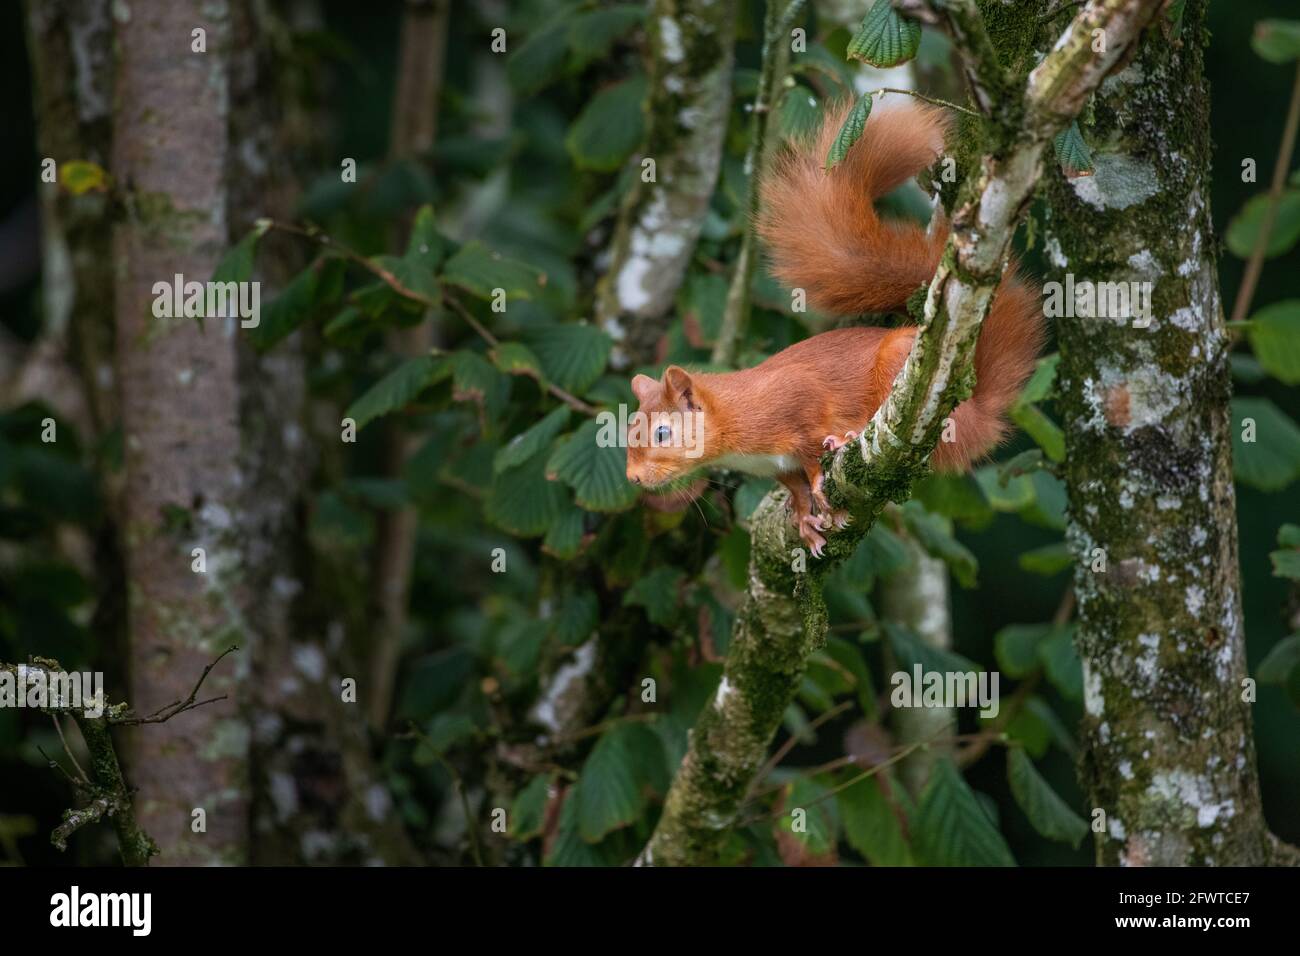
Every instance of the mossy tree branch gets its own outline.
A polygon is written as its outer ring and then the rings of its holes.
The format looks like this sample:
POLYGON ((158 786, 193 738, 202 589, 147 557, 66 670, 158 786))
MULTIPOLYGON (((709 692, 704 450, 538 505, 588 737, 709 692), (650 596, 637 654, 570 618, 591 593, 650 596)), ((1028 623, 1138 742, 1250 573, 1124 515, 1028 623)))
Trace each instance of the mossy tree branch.
MULTIPOLYGON (((889 395, 857 441, 837 450, 827 468, 826 491, 834 507, 850 509, 854 520, 848 529, 829 535, 826 557, 803 571, 803 549, 784 512, 785 490, 769 493, 754 514, 748 591, 737 616, 726 668, 715 698, 701 713, 654 834, 637 861, 644 865, 708 864, 722 859, 741 801, 800 682, 808 655, 825 642, 826 613, 821 594, 821 576, 851 552, 889 501, 905 501, 915 480, 925 474, 946 417, 971 388, 973 353, 979 330, 1009 253, 1012 236, 1040 178, 1044 148, 1110 72, 1160 5, 1161 0, 1094 0, 1075 19, 1052 51, 1030 75, 1022 100, 1022 123, 989 139, 999 147, 982 157, 980 172, 963 183, 949 240, 927 295, 923 319, 915 343, 889 395), (1106 31, 1106 52, 1092 52, 1090 41, 1094 28, 1106 31)), ((979 57, 983 51, 963 50, 963 55, 979 57)))

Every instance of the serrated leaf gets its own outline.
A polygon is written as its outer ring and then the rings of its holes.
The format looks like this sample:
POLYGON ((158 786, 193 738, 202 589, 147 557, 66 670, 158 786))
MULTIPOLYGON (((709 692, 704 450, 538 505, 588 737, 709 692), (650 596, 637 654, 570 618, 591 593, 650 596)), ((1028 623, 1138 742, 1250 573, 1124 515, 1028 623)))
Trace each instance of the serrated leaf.
POLYGON ((512 838, 522 842, 530 840, 542 833, 551 779, 551 774, 544 773, 536 776, 514 797, 509 814, 509 833, 512 838))
POLYGON ((1017 399, 1018 403, 1038 403, 1053 397, 1055 390, 1056 377, 1060 358, 1059 353, 1055 353, 1038 359, 1034 371, 1017 399))
POLYGON ((630 824, 640 818, 645 806, 647 789, 663 787, 665 774, 662 744, 657 734, 642 722, 618 721, 603 734, 584 764, 577 785, 578 830, 583 839, 590 843, 597 842, 611 831, 630 824))
POLYGON ((355 420, 358 430, 374 419, 405 406, 426 388, 448 377, 453 369, 444 356, 425 355, 406 360, 372 386, 349 406, 344 416, 355 420))
POLYGON ((1269 305, 1251 317, 1250 324, 1247 332, 1252 349, 1260 364, 1272 375, 1288 385, 1300 385, 1300 299, 1291 299, 1269 305))
POLYGON ((605 867, 615 865, 620 861, 614 851, 617 840, 611 839, 594 845, 583 839, 580 830, 581 813, 578 798, 581 788, 579 784, 569 789, 562 806, 556 837, 543 862, 545 866, 573 867, 605 867))
POLYGON ((504 410, 510 396, 510 381, 494 365, 476 351, 460 350, 447 357, 453 371, 453 398, 458 401, 471 402, 479 406, 482 411, 485 424, 496 419, 504 410))
POLYGON ((250 337, 255 347, 261 351, 268 350, 283 340, 304 322, 338 300, 342 293, 345 265, 340 259, 330 257, 317 260, 295 278, 270 302, 261 308, 258 325, 249 329, 250 337))
POLYGON ((1264 491, 1277 491, 1289 485, 1300 473, 1300 427, 1270 401, 1262 398, 1235 398, 1231 401, 1234 476, 1238 481, 1264 491))
POLYGON ((1038 833, 1045 837, 1077 847, 1088 832, 1088 824, 1061 799, 1037 770, 1021 748, 1010 748, 1007 753, 1007 771, 1009 786, 1018 804, 1038 833))
POLYGON ((643 101, 646 95, 647 81, 645 75, 636 75, 603 90, 590 99, 570 128, 565 140, 565 146, 577 167, 602 172, 616 171, 641 143, 644 131, 643 101))
POLYGON ((568 560, 576 556, 581 550, 586 513, 566 501, 566 505, 552 523, 543 540, 542 548, 545 552, 563 560, 568 560))
POLYGON ((544 534, 567 503, 564 488, 546 479, 545 468, 548 451, 544 449, 519 465, 506 469, 495 475, 484 506, 484 513, 488 520, 505 531, 521 537, 534 537, 544 534))
POLYGON ((253 273, 254 259, 257 243, 270 227, 270 220, 259 220, 252 230, 244 236, 226 252, 213 274, 211 281, 217 283, 250 281, 253 273))
POLYGON ((912 835, 914 852, 919 863, 928 866, 1015 866, 1015 861, 1003 838, 972 791, 949 759, 936 761, 911 821, 910 831, 912 835))
POLYGON ((493 471, 497 473, 521 463, 549 446, 554 439, 567 425, 570 415, 569 406, 561 405, 523 432, 515 436, 497 451, 493 464, 493 471))
POLYGON ((532 378, 544 387, 546 383, 546 378, 539 359, 526 345, 518 342, 502 342, 492 348, 489 353, 494 365, 502 372, 511 375, 522 375, 532 378))
POLYGON ((547 475, 573 487, 576 503, 586 509, 599 512, 616 512, 632 507, 637 500, 637 489, 626 480, 626 449, 601 441, 602 425, 595 420, 587 420, 555 450, 547 464, 547 475))
POLYGON ((526 330, 523 336, 528 345, 537 356, 548 379, 567 391, 581 393, 598 380, 606 365, 612 345, 608 335, 595 326, 585 323, 565 323, 540 326, 526 330))
POLYGON ((667 566, 661 566, 642 576, 624 593, 623 603, 624 607, 639 606, 643 608, 651 622, 664 628, 672 622, 677 609, 680 585, 684 575, 679 569, 667 566))
POLYGON ((838 792, 836 797, 845 836, 850 845, 869 862, 877 866, 912 866, 914 861, 897 813, 885 797, 879 779, 874 775, 862 779, 838 792))
POLYGON ((868 94, 860 97, 846 116, 840 130, 828 151, 825 164, 828 171, 832 169, 844 159, 848 152, 861 136, 872 108, 872 96, 868 94))
POLYGON ((403 258, 413 266, 421 267, 431 273, 437 269, 441 262, 445 251, 445 240, 437 229, 435 215, 431 205, 427 204, 420 206, 413 221, 406 248, 403 258))
MULTIPOLYGON (((1261 194, 1251 198, 1230 222, 1226 234, 1226 243, 1230 251, 1239 258, 1247 259, 1251 256, 1263 226, 1270 200, 1269 194, 1261 194)), ((1263 256, 1267 259, 1277 258, 1292 249, 1300 238, 1300 189, 1286 189, 1281 196, 1263 256)))
POLYGON ((461 288, 482 299, 493 299, 500 289, 505 294, 507 305, 510 299, 531 299, 545 283, 545 275, 531 266, 495 253, 478 241, 471 241, 462 246, 444 265, 442 275, 443 281, 461 288))
POLYGON ((1078 178, 1092 175, 1094 168, 1091 152, 1076 121, 1072 121, 1068 128, 1059 133, 1054 139, 1055 154, 1064 174, 1068 178, 1078 178))
POLYGON ((1256 23, 1251 42, 1252 47, 1257 55, 1269 62, 1276 63, 1286 63, 1300 58, 1300 21, 1275 19, 1266 19, 1256 23))
POLYGON ((846 56, 879 68, 892 67, 912 59, 919 49, 921 37, 921 25, 903 16, 894 9, 889 0, 876 0, 864 19, 859 29, 847 45, 846 56))
POLYGON ((821 115, 820 107, 815 96, 805 86, 795 85, 789 89, 782 95, 777 108, 778 133, 782 139, 802 140, 811 135, 817 128, 821 115))

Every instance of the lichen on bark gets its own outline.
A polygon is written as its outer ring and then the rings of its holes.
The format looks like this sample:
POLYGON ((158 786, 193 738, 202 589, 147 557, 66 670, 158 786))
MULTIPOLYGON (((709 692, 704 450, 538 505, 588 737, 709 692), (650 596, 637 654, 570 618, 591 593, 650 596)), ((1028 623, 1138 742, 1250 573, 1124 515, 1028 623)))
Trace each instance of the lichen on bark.
POLYGON ((648 21, 650 75, 646 102, 644 146, 635 157, 633 186, 624 197, 617 220, 610 261, 596 292, 596 320, 616 342, 612 362, 623 367, 652 361, 701 230, 716 183, 731 103, 731 81, 734 41, 735 0, 651 0, 648 21), (645 182, 642 162, 654 160, 654 180, 645 182))
POLYGON ((1178 40, 1150 29, 1131 63, 1104 83, 1094 100, 1095 123, 1084 131, 1096 155, 1097 175, 1088 179, 1051 179, 1043 225, 1050 271, 1044 279, 1152 283, 1150 327, 1104 318, 1060 318, 1056 324, 1060 348, 1059 386, 1067 449, 1065 471, 1080 623, 1076 640, 1083 664, 1085 691, 1083 778, 1094 805, 1106 813, 1106 832, 1096 837, 1099 863, 1138 865, 1255 865, 1269 861, 1272 843, 1262 818, 1249 705, 1243 698, 1245 660, 1230 440, 1228 342, 1216 279, 1215 242, 1208 205, 1210 160, 1209 95, 1204 76, 1204 0, 1189 0, 1178 40))

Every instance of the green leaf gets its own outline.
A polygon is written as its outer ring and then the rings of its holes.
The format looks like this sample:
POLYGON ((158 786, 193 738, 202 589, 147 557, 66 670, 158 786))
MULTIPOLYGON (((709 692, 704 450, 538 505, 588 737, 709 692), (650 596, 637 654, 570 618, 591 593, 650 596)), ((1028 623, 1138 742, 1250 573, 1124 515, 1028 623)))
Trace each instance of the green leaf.
POLYGON ((969 473, 940 473, 929 474, 914 485, 913 496, 930 512, 950 518, 969 528, 979 528, 985 526, 993 517, 993 512, 979 486, 969 473))
POLYGON ((493 469, 496 474, 508 468, 518 465, 549 446, 554 439, 567 425, 570 415, 569 407, 561 404, 542 419, 526 430, 513 438, 498 450, 494 458, 493 469))
POLYGON ((271 224, 270 220, 262 219, 257 222, 253 229, 228 250, 218 265, 210 281, 217 283, 250 281, 253 273, 255 252, 258 241, 269 229, 271 224))
POLYGON ((919 864, 929 866, 1015 866, 1015 861, 1003 838, 990 820, 989 816, 950 760, 943 759, 936 762, 910 822, 914 851, 919 864))
POLYGON ((577 556, 581 549, 585 522, 585 511, 567 503, 552 523, 543 540, 542 549, 547 553, 565 561, 577 556))
POLYGON ((950 526, 943 517, 928 513, 920 502, 909 500, 901 509, 905 525, 921 546, 932 556, 943 560, 949 567, 957 581, 965 588, 975 587, 978 564, 973 554, 953 536, 950 526))
MULTIPOLYGON (((1226 234, 1226 243, 1230 251, 1239 258, 1246 259, 1251 256, 1263 225, 1270 199, 1266 193, 1251 198, 1237 215, 1230 221, 1226 234)), ((1292 249, 1300 237, 1300 189, 1287 189, 1281 195, 1273 224, 1265 250, 1265 259, 1271 259, 1282 255, 1292 249)))
POLYGON ((995 657, 1001 671, 1010 677, 1020 679, 1028 676, 1039 668, 1041 661, 1039 647, 1052 632, 1052 626, 1047 623, 1034 624, 1012 624, 1001 629, 995 636, 995 657))
POLYGON ((509 835, 520 842, 530 840, 542 834, 545 816, 545 810, 551 782, 551 774, 543 773, 536 776, 516 795, 509 813, 509 835))
POLYGON ((914 862, 898 814, 885 797, 878 776, 865 777, 839 791, 836 796, 845 836, 850 845, 869 862, 877 866, 912 866, 914 862))
POLYGON ((1277 543, 1281 546, 1287 548, 1300 548, 1300 525, 1287 523, 1282 525, 1279 529, 1277 535, 1277 543))
POLYGON ((1288 578, 1292 580, 1300 580, 1300 550, 1289 549, 1270 552, 1270 557, 1273 567, 1273 576, 1288 578))
POLYGON ((811 135, 816 129, 821 116, 821 111, 816 98, 805 86, 796 85, 785 91, 778 104, 777 113, 778 133, 782 139, 790 139, 801 140, 811 135))
POLYGON ((532 378, 544 387, 546 383, 546 378, 539 359, 526 345, 518 342, 503 342, 491 348, 489 353, 493 363, 500 371, 510 375, 521 375, 532 378))
POLYGON ((1054 576, 1072 565, 1075 557, 1065 542, 1057 542, 1022 553, 1019 557, 1018 562, 1021 568, 1029 572, 1045 576, 1054 576))
POLYGON ((846 57, 858 59, 872 66, 883 68, 892 67, 912 59, 919 49, 921 37, 921 24, 904 17, 894 9, 889 0, 876 0, 864 19, 858 31, 849 42, 846 51, 846 57))
POLYGON ((1057 159, 1066 178, 1078 178, 1092 175, 1094 168, 1091 153, 1076 120, 1054 138, 1054 148, 1057 159))
POLYGON ((1035 403, 1044 401, 1054 396, 1056 377, 1060 357, 1058 352, 1038 359, 1034 371, 1017 400, 1018 403, 1035 403))
POLYGON ((565 64, 567 46, 569 6, 567 4, 562 16, 560 12, 543 26, 534 32, 510 55, 506 63, 506 72, 511 85, 518 94, 528 96, 537 92, 562 74, 565 64))
MULTIPOLYGON (((841 128, 828 152, 825 165, 827 170, 831 170, 843 160, 848 152, 861 136, 872 108, 872 96, 868 94, 860 97, 846 116, 841 128)), ((877 0, 878 4, 887 2, 887 0, 877 0)))
POLYGON ((573 487, 577 504, 591 511, 614 512, 628 509, 636 503, 637 491, 626 479, 626 450, 601 439, 602 425, 594 419, 586 421, 554 451, 547 464, 547 475, 573 487))
POLYGON ((1300 58, 1300 21, 1275 19, 1267 19, 1256 23, 1251 42, 1254 50, 1261 58, 1273 63, 1286 63, 1300 58))
POLYGON ((563 487, 547 480, 545 470, 548 450, 544 449, 520 465, 508 468, 495 475, 485 503, 484 512, 490 522, 509 533, 523 537, 534 537, 544 534, 566 504, 566 495, 563 487))
POLYGON ((378 417, 404 407, 426 388, 446 378, 451 374, 452 366, 444 356, 425 355, 406 360, 375 384, 351 404, 345 413, 345 417, 355 420, 358 430, 378 417))
POLYGON ((733 506, 736 519, 740 521, 748 521, 764 497, 775 488, 775 482, 770 479, 754 478, 747 478, 736 491, 733 501, 733 506))
POLYGON ((607 334, 595 326, 585 323, 562 323, 530 328, 523 333, 526 342, 539 359, 547 378, 562 388, 572 392, 583 393, 598 379, 606 366, 612 343, 607 334))
POLYGON ((1010 748, 1007 753, 1007 771, 1010 788, 1018 804, 1038 833, 1045 837, 1077 847, 1088 832, 1088 824, 1061 799, 1037 770, 1021 748, 1010 748))
POLYGON ((1293 671, 1300 666, 1300 634, 1292 634, 1276 643, 1257 667, 1256 674, 1260 684, 1285 685, 1293 671))
POLYGON ((418 209, 412 225, 403 259, 410 265, 422 268, 431 273, 437 269, 443 258, 445 252, 446 242, 437 229, 435 215, 431 205, 425 204, 418 209))
POLYGON ((1052 632, 1039 646, 1040 659, 1044 662, 1047 677, 1062 695, 1072 700, 1083 700, 1083 679, 1081 662, 1074 645, 1073 639, 1075 627, 1072 623, 1052 632))
POLYGON ((810 778, 801 778, 788 785, 783 806, 783 812, 776 825, 800 843, 809 855, 819 857, 824 856, 835 849, 838 836, 838 821, 833 810, 835 803, 829 799, 827 787, 810 778), (795 810, 802 810, 799 828, 795 828, 795 810))
POLYGON ((1288 385, 1300 385, 1300 299, 1291 299, 1269 305, 1251 317, 1248 335, 1252 349, 1260 364, 1272 375, 1288 385))
POLYGON ((570 67, 575 71, 580 70, 590 62, 605 58, 615 42, 645 19, 645 9, 641 6, 630 4, 617 4, 584 13, 573 18, 568 31, 568 44, 573 55, 570 67))
POLYGON ((588 639, 596 628, 598 623, 599 605, 595 592, 588 588, 583 588, 574 591, 564 597, 560 604, 559 610, 551 620, 551 631, 556 640, 563 646, 575 646, 581 644, 588 639))
POLYGON ((561 809, 557 835, 549 853, 544 859, 544 866, 575 867, 605 867, 617 865, 620 860, 617 850, 619 842, 615 837, 595 845, 583 839, 580 831, 581 809, 579 805, 580 784, 568 790, 561 809))
POLYGON ((251 339, 257 350, 264 351, 276 345, 307 320, 338 300, 342 296, 345 265, 341 259, 331 257, 318 259, 291 281, 287 287, 261 310, 259 324, 249 330, 251 339))
POLYGON ((676 613, 681 582, 684 576, 680 570, 669 566, 660 566, 638 579, 624 594, 623 603, 624 607, 641 606, 652 623, 664 628, 671 623, 676 613))
POLYGON ((69 194, 79 196, 91 191, 106 192, 111 181, 109 176, 103 168, 94 162, 82 160, 71 160, 63 163, 58 173, 58 181, 69 194))
POLYGON ((1277 491, 1289 485, 1300 473, 1300 427, 1270 401, 1262 398, 1235 398, 1231 401, 1234 476, 1238 481, 1263 491, 1277 491))
POLYGON ((1016 513, 1033 504, 1035 499, 1035 487, 1027 474, 1010 478, 1004 485, 1000 480, 998 465, 987 465, 975 470, 974 477, 994 511, 1016 513))
POLYGON ((531 299, 545 283, 546 275, 531 266, 499 255, 477 241, 471 241, 462 246, 445 264, 442 275, 443 281, 461 288, 482 299, 493 299, 499 289, 505 293, 507 304, 510 299, 531 299))
POLYGON ((975 662, 955 652, 929 645, 916 636, 911 629, 897 622, 885 621, 884 628, 892 649, 897 657, 899 668, 909 671, 919 664, 924 672, 946 673, 951 672, 977 672, 983 669, 975 662))
POLYGON ((1257 384, 1265 380, 1268 375, 1261 363, 1252 355, 1244 352, 1232 352, 1229 356, 1232 376, 1238 381, 1247 384, 1257 384))
POLYGON ((1051 461, 1059 463, 1065 460, 1065 438, 1063 430, 1045 413, 1037 405, 1022 403, 1013 406, 1010 413, 1012 420, 1024 430, 1044 452, 1051 461))
POLYGON ((577 793, 578 828, 583 840, 593 844, 612 831, 637 821, 645 810, 646 789, 662 787, 665 775, 663 749, 658 735, 642 722, 619 721, 603 734, 584 764, 579 778, 577 793))
POLYGON ((565 140, 566 148, 577 167, 601 172, 615 172, 641 143, 644 130, 643 103, 648 85, 645 75, 636 75, 601 91, 591 98, 571 127, 565 140))
POLYGON ((494 365, 477 352, 462 350, 451 354, 448 359, 453 369, 453 398, 458 401, 471 402, 479 406, 483 413, 485 423, 493 421, 503 413, 508 402, 510 393, 510 381, 494 365))

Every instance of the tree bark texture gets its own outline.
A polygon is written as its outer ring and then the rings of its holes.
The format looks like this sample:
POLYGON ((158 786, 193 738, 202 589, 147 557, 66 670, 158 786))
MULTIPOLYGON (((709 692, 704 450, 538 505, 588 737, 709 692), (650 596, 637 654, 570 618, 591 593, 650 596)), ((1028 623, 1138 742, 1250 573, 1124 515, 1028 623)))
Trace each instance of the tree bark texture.
MULTIPOLYGON (((113 236, 117 354, 126 465, 123 531, 129 583, 131 703, 143 714, 185 697, 200 671, 222 649, 242 639, 245 586, 237 539, 241 488, 236 319, 157 318, 153 311, 155 282, 210 280, 227 242, 227 191, 230 9, 228 3, 183 0, 161 4, 124 1, 113 4, 116 55, 112 165, 124 208, 113 236), (206 549, 206 573, 192 571, 192 548, 206 549), (206 30, 206 52, 192 52, 191 30, 206 30)), ((247 860, 247 729, 232 698, 186 714, 183 718, 132 731, 129 770, 138 795, 139 823, 158 843, 165 864, 238 863, 247 860), (194 832, 191 823, 198 808, 206 815, 206 832, 194 832)), ((234 692, 241 682, 223 667, 210 678, 208 689, 216 694, 234 692)))

